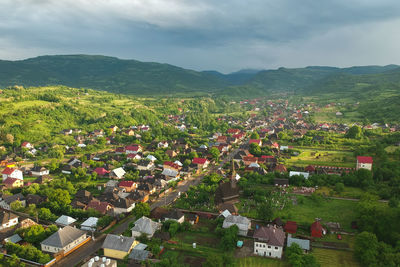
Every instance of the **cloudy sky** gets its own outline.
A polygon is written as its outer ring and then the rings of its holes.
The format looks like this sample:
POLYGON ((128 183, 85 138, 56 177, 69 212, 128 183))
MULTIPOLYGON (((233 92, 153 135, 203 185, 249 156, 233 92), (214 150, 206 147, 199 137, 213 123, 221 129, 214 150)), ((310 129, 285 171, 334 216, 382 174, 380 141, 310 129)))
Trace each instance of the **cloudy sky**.
POLYGON ((0 0, 0 59, 16 60, 42 55, 65 54, 99 54, 119 57, 125 59, 133 59, 166 63, 197 70, 217 70, 225 73, 245 68, 267 69, 281 67, 302 67, 310 65, 327 65, 336 66, 400 64, 400 0, 183 0, 0 0))

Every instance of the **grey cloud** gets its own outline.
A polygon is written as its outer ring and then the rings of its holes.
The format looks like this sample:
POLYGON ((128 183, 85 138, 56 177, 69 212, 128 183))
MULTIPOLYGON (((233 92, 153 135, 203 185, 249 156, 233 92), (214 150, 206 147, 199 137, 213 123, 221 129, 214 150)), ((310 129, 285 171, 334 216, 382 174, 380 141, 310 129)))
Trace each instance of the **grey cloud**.
POLYGON ((393 35, 400 16, 400 2, 395 0, 330 0, 267 0, 232 0, 226 1, 204 0, 95 0, 3 0, 0 4, 0 58, 14 59, 45 54, 85 53, 94 54, 103 54, 147 61, 164 62, 195 69, 215 69, 223 71, 232 71, 242 68, 268 68, 280 66, 302 66, 314 64, 331 65, 348 65, 362 63, 371 64, 400 60, 392 55, 396 52, 391 51, 399 41, 393 35), (386 40, 378 40, 387 34, 393 40, 389 45, 386 40), (365 43, 359 42, 362 38, 372 44, 370 49, 365 43))

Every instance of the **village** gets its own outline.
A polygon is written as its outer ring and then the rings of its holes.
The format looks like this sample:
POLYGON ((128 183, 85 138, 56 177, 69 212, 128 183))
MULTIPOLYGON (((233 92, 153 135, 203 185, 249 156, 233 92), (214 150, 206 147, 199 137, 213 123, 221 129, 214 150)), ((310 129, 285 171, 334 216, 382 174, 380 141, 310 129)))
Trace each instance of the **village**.
MULTIPOLYGON (((355 210, 367 187, 372 185, 372 172, 375 162, 375 151, 364 149, 364 141, 351 136, 370 131, 369 140, 373 140, 376 132, 390 134, 400 132, 400 125, 313 122, 312 116, 323 108, 308 104, 293 105, 286 100, 253 99, 237 102, 242 106, 249 106, 244 120, 228 113, 218 116, 217 121, 229 125, 225 132, 196 133, 196 126, 188 124, 184 110, 177 115, 167 114, 163 124, 173 126, 183 137, 161 140, 151 138, 152 125, 123 126, 115 125, 85 133, 80 129, 65 129, 56 135, 72 137, 76 142, 55 149, 25 140, 18 149, 2 157, 0 164, 2 177, 0 200, 1 213, 0 240, 4 240, 0 252, 7 258, 18 257, 18 263, 28 266, 151 266, 220 266, 233 264, 232 258, 238 259, 239 266, 267 265, 285 266, 289 253, 298 253, 300 258, 326 266, 324 261, 345 261, 345 266, 359 266, 353 255, 355 235, 359 228, 355 210), (34 161, 37 155, 51 153, 48 160, 34 161), (352 147, 355 143, 359 149, 356 154, 352 147), (87 146, 92 147, 87 154, 87 146), (55 152, 62 150, 61 156, 55 152)), ((377 191, 377 205, 387 206, 390 194, 377 191)), ((334 110, 334 116, 341 118, 344 113, 334 110)), ((333 103, 325 108, 337 105, 333 103)))

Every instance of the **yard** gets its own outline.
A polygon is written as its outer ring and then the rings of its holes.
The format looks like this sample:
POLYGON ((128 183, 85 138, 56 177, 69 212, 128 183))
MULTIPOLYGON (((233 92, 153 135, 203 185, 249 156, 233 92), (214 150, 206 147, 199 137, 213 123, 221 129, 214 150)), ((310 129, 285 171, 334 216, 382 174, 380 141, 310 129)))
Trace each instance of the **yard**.
POLYGON ((353 153, 348 151, 334 150, 320 150, 312 148, 297 148, 293 148, 302 151, 298 156, 294 156, 289 159, 285 159, 285 164, 290 165, 302 166, 315 165, 331 166, 350 167, 355 167, 356 162, 353 153))
POLYGON ((312 252, 312 255, 314 255, 318 263, 319 263, 324 267, 338 267, 336 266, 345 267, 355 267, 360 266, 356 259, 355 258, 353 252, 348 251, 334 250, 330 249, 314 248, 312 252))
POLYGON ((235 259, 236 265, 236 267, 285 267, 290 265, 286 262, 282 260, 272 259, 264 257, 259 257, 253 256, 255 257, 237 258, 235 259))
POLYGON ((338 193, 332 188, 330 188, 325 186, 323 187, 318 188, 316 192, 319 193, 335 197, 350 198, 358 199, 366 192, 360 188, 352 187, 345 186, 344 191, 339 193, 338 193))
POLYGON ((309 197, 301 196, 297 196, 297 205, 289 205, 282 210, 275 213, 275 217, 280 217, 284 220, 288 220, 295 221, 299 224, 307 224, 309 225, 315 221, 315 218, 321 218, 325 222, 339 222, 342 228, 346 231, 352 231, 351 226, 351 221, 355 220, 355 209, 357 202, 345 200, 329 199, 322 199, 319 201, 315 201, 309 197))

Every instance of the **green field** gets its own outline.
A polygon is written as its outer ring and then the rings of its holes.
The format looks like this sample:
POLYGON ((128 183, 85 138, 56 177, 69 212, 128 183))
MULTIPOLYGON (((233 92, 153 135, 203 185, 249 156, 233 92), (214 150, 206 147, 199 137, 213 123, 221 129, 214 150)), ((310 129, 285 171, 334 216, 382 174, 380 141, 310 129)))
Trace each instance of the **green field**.
POLYGON ((262 257, 247 257, 245 258, 241 258, 235 259, 236 265, 236 267, 265 267, 263 266, 270 267, 285 267, 290 265, 283 260, 279 260, 262 257))
POLYGON ((320 218, 326 222, 339 222, 344 230, 348 231, 352 231, 351 226, 351 221, 355 220, 355 211, 357 202, 353 201, 332 199, 323 199, 319 202, 315 202, 309 197, 297 196, 298 205, 290 205, 286 207, 282 210, 276 212, 275 216, 280 217, 285 220, 290 220, 295 221, 299 224, 310 224, 314 222, 316 218, 320 218))
POLYGON ((356 259, 355 258, 352 252, 348 251, 344 251, 328 249, 314 248, 312 252, 312 253, 315 257, 318 263, 320 263, 322 267, 356 267, 360 266, 356 259))
POLYGON ((351 167, 355 167, 355 159, 353 153, 348 151, 334 150, 326 150, 303 148, 300 149, 296 148, 295 149, 302 151, 298 156, 294 156, 289 159, 285 159, 285 164, 292 165, 300 166, 317 165, 330 166, 351 167))
POLYGON ((332 188, 330 188, 325 186, 323 187, 319 187, 317 191, 319 193, 335 197, 350 198, 359 199, 365 192, 364 190, 360 188, 352 187, 345 186, 345 188, 343 192, 338 193, 332 188))

